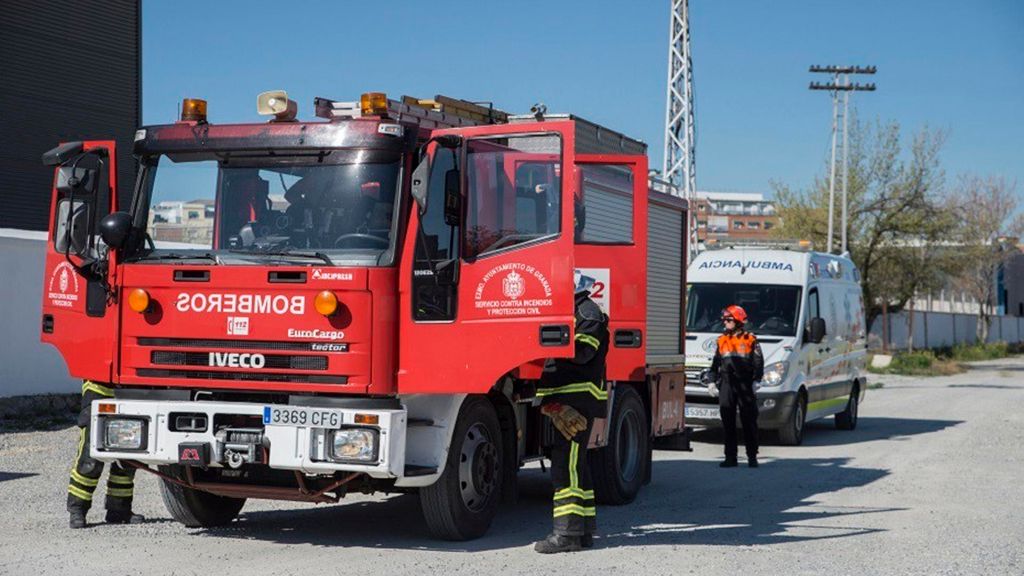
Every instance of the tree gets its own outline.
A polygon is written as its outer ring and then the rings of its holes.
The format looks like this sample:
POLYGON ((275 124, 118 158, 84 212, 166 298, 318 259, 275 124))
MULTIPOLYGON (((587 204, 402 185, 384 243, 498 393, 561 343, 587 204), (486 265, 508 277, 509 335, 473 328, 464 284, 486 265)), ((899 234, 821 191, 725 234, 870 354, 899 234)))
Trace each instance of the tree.
POLYGON ((956 276, 956 284, 979 303, 979 308, 976 334, 979 342, 986 342, 996 301, 996 278, 1000 269, 1016 251, 1016 243, 1024 228, 1024 217, 1017 215, 1018 202, 1015 192, 1015 185, 1000 177, 982 177, 970 175, 960 178, 954 194, 949 199, 958 206, 957 240, 960 245, 959 272, 956 276))
MULTIPOLYGON (((954 222, 952 211, 944 204, 941 192, 944 176, 938 157, 946 137, 942 131, 923 129, 914 136, 908 151, 904 155, 900 125, 895 122, 867 126, 855 120, 851 123, 848 186, 848 249, 861 274, 868 328, 883 310, 900 311, 916 293, 936 287, 952 266, 946 251, 938 247, 939 241, 945 238, 954 222)), ((818 176, 809 190, 799 190, 777 183, 773 184, 777 207, 782 223, 776 230, 776 236, 784 238, 810 239, 816 247, 827 246, 828 176, 818 176)), ((840 208, 838 194, 836 236, 841 234, 839 218, 840 208)))

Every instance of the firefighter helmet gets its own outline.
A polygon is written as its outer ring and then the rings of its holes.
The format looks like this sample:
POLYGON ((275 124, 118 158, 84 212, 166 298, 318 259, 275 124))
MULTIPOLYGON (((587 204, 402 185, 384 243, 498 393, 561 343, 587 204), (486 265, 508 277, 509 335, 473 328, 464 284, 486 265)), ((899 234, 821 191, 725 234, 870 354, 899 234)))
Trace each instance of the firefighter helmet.
POLYGON ((731 318, 740 324, 745 324, 747 320, 747 315, 744 309, 737 305, 729 305, 722 312, 722 318, 731 318))

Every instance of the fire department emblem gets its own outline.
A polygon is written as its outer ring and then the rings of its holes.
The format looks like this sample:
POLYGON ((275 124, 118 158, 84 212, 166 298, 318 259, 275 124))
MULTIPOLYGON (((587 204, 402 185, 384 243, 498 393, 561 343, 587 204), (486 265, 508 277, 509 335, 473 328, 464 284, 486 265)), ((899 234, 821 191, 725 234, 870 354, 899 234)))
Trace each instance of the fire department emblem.
POLYGON ((66 292, 68 287, 69 279, 68 273, 66 269, 62 269, 59 278, 59 288, 61 292, 66 292))
POLYGON ((503 279, 503 294, 508 298, 512 300, 518 300, 525 292, 525 280, 521 275, 514 271, 512 271, 503 279))

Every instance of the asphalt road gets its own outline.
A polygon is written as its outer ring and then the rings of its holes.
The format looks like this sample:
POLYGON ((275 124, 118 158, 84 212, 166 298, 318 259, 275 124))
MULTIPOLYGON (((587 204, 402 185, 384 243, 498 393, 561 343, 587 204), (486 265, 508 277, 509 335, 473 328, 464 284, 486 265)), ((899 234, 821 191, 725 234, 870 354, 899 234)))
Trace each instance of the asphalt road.
MULTIPOLYGON (((509 573, 573 575, 597 573, 660 574, 1024 574, 1024 359, 990 362, 955 377, 925 379, 877 377, 885 386, 868 391, 857 431, 837 431, 830 419, 809 425, 804 447, 763 446, 761 469, 720 469, 721 437, 711 432, 697 433, 693 452, 657 451, 653 481, 632 506, 599 508, 599 534, 594 551, 549 557, 534 554, 531 543, 548 531, 550 483, 538 468, 521 473, 522 502, 503 511, 487 537, 468 543, 437 542, 428 537, 415 496, 355 496, 333 506, 249 501, 239 520, 223 529, 187 529, 171 521, 160 500, 156 478, 143 474, 137 484, 136 510, 148 516, 146 524, 129 526, 96 525, 87 530, 69 531, 64 505, 68 471, 77 429, 0 434, 0 574, 103 574, 206 574, 492 574, 509 573)), ((94 509, 89 520, 100 522, 103 511, 94 509)))

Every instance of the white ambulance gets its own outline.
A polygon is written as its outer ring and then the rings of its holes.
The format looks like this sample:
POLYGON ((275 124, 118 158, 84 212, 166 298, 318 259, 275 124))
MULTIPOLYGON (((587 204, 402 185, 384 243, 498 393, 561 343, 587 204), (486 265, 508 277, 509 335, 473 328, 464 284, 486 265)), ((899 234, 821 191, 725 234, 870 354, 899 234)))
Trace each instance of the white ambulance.
POLYGON ((857 425, 858 406, 865 394, 866 335, 865 318, 859 272, 848 257, 793 249, 733 246, 701 252, 689 265, 686 313, 686 424, 701 427, 721 426, 717 399, 701 381, 701 373, 710 367, 723 326, 720 320, 722 309, 731 304, 742 306, 748 315, 747 329, 755 334, 761 345, 765 361, 764 379, 757 384, 758 428, 777 430, 782 444, 796 445, 802 442, 805 421, 834 415, 837 428, 851 430, 857 425))

